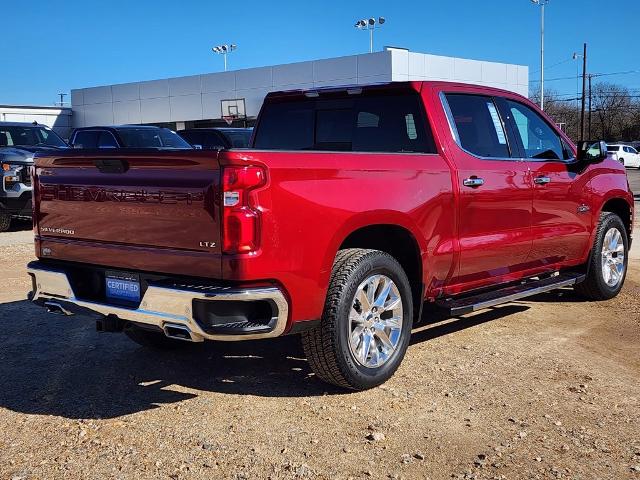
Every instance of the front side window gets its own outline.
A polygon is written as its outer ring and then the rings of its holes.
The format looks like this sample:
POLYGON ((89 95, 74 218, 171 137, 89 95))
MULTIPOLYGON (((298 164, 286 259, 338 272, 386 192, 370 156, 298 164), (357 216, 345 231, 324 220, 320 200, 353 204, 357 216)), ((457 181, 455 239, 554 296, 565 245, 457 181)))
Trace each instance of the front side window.
POLYGON ((447 94, 446 97, 457 134, 460 146, 469 152, 478 156, 488 158, 510 158, 510 152, 504 127, 496 105, 491 97, 481 95, 459 94, 447 94))
POLYGON ((368 95, 331 99, 323 98, 302 101, 295 99, 289 101, 266 103, 261 114, 260 123, 256 132, 254 148, 261 149, 376 152, 404 152, 435 153, 435 146, 428 126, 421 111, 421 103, 418 94, 405 93, 386 95, 368 95))
POLYGON ((534 159, 559 160, 567 159, 567 155, 563 148, 561 138, 538 113, 527 106, 507 99, 506 102, 511 114, 516 127, 517 134, 522 143, 526 158, 534 159))

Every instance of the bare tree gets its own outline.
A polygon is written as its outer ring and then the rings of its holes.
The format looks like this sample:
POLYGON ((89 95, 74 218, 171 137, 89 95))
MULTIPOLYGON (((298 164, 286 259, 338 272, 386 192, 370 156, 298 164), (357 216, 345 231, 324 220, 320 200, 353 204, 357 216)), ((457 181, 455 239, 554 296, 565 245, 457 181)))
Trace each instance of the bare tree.
MULTIPOLYGON (((592 86, 591 131, 591 136, 610 141, 623 141, 627 142, 640 141, 640 99, 632 95, 626 87, 616 84, 600 82, 592 86)), ((552 90, 545 90, 545 111, 575 142, 581 138, 580 114, 579 116, 580 100, 573 97, 563 98, 552 90)), ((539 104, 540 95, 538 90, 531 93, 531 100, 535 103, 539 104)), ((589 114, 587 110, 584 122, 588 123, 589 114)))
POLYGON ((597 126, 598 130, 592 129, 593 133, 598 133, 601 138, 612 141, 615 140, 623 140, 623 133, 631 124, 632 105, 629 90, 625 87, 613 83, 602 82, 595 85, 592 89, 592 115, 597 115, 597 126))
MULTIPOLYGON (((545 113, 551 117, 558 126, 566 133, 575 140, 580 136, 579 113, 577 100, 573 98, 565 99, 561 98, 555 90, 545 90, 545 113)), ((539 89, 532 94, 530 99, 539 106, 540 94, 539 89)))

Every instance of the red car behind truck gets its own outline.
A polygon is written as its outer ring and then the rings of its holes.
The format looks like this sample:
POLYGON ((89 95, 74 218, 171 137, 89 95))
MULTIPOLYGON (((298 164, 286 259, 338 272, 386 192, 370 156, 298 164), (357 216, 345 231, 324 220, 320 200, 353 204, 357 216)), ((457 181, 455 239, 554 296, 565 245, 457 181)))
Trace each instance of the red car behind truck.
POLYGON ((300 333, 310 365, 320 379, 344 387, 363 390, 383 383, 394 373, 406 352, 412 326, 421 319, 423 302, 435 302, 454 316, 568 285, 593 301, 615 297, 624 283, 633 222, 633 199, 623 166, 608 157, 601 141, 576 147, 535 105, 517 94, 492 88, 441 82, 411 82, 268 94, 260 114, 250 150, 127 150, 54 152, 38 155, 34 172, 35 250, 39 260, 28 265, 33 282, 32 300, 56 313, 94 315, 100 330, 124 332, 142 345, 171 348, 188 341, 257 339, 300 333))

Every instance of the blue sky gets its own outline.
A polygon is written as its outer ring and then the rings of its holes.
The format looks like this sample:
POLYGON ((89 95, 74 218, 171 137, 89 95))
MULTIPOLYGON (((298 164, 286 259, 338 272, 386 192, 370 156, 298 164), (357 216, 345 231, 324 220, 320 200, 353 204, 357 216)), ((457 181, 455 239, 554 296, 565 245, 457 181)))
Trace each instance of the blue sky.
MULTIPOLYGON (((450 0, 409 2, 369 1, 215 1, 116 0, 110 1, 37 0, 21 4, 15 2, 2 8, 2 54, 0 62, 0 104, 53 104, 59 92, 68 92, 74 88, 218 71, 222 70, 222 58, 213 55, 209 47, 223 43, 236 43, 240 47, 229 59, 231 69, 277 64, 360 53, 368 51, 368 35, 352 27, 358 18, 384 15, 388 21, 376 34, 376 50, 388 45, 408 48, 413 51, 529 65, 531 81, 539 77, 539 9, 528 0, 450 0)), ((576 76, 576 62, 570 59, 573 51, 581 51, 583 41, 589 44, 589 71, 595 73, 640 70, 640 3, 636 0, 614 0, 607 3, 593 0, 551 0, 546 10, 546 79, 576 76)), ((568 96, 576 90, 576 79, 548 81, 546 86, 568 96)), ((640 90, 640 73, 601 77, 640 90)))

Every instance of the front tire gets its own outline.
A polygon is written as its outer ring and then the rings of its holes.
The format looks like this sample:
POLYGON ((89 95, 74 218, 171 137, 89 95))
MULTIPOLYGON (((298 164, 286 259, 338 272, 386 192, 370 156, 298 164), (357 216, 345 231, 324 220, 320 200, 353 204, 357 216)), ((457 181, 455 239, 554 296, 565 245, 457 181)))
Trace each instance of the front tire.
POLYGON ((11 215, 7 214, 0 214, 0 232, 3 232, 9 230, 11 223, 11 215))
POLYGON ((592 251, 586 280, 575 287, 576 291, 591 300, 606 300, 617 296, 623 286, 627 271, 628 257, 628 235, 624 224, 617 214, 609 212, 602 212, 600 218, 592 251))
POLYGON ((334 263, 322 318, 319 326, 302 334, 302 344, 311 368, 319 378, 328 383, 355 390, 366 390, 384 383, 395 373, 406 353, 411 333, 413 317, 413 305, 411 289, 407 276, 398 262, 388 254, 377 250, 359 249, 346 249, 338 252, 334 263))

